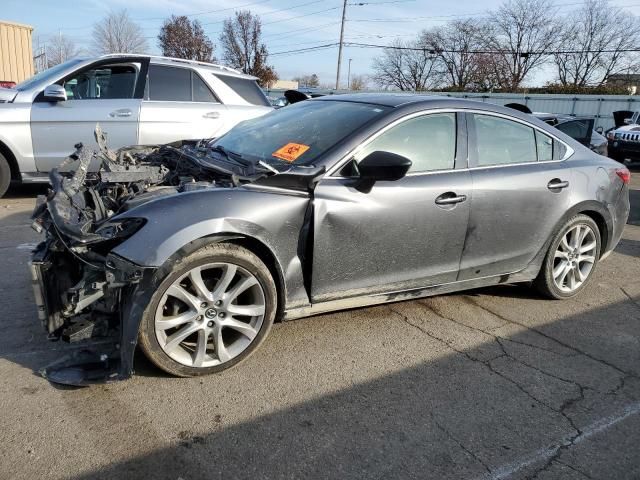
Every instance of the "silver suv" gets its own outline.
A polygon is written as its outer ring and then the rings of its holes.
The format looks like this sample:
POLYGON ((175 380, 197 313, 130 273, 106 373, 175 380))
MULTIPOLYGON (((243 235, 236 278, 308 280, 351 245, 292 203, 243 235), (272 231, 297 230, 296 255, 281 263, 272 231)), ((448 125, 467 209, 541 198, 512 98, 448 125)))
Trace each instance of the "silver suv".
POLYGON ((42 72, 11 89, 0 88, 0 197, 5 193, 11 181, 28 183, 48 181, 48 172, 72 152, 74 144, 81 142, 87 146, 95 146, 94 129, 99 122, 112 148, 133 145, 163 144, 179 140, 218 137, 240 121, 262 115, 273 109, 254 78, 223 66, 206 63, 151 56, 115 54, 94 58, 73 59, 42 72))

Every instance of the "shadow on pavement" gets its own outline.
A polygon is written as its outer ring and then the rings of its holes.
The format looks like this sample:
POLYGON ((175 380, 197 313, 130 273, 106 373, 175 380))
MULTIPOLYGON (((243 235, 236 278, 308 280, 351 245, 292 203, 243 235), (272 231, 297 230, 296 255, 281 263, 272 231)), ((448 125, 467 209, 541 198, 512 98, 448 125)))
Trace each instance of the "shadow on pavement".
MULTIPOLYGON (((226 426, 223 418, 201 426, 208 433, 164 432, 173 438, 173 445, 75 477, 79 479, 166 478, 191 480, 205 478, 486 478, 506 472, 509 479, 542 467, 552 472, 563 466, 551 459, 573 458, 581 452, 578 443, 559 450, 557 446, 599 425, 598 436, 611 433, 601 420, 608 415, 611 422, 621 410, 640 401, 640 388, 630 389, 631 379, 638 379, 637 351, 620 339, 624 333, 640 339, 639 309, 631 302, 622 302, 553 322, 538 328, 504 336, 482 327, 482 322, 449 318, 442 298, 390 305, 389 315, 399 322, 411 325, 417 337, 447 345, 449 353, 434 361, 421 364, 242 423, 226 426), (469 332, 484 337, 484 341, 466 349, 454 336, 469 332), (628 323, 616 323, 617 336, 609 335, 611 319, 629 319, 628 323), (426 309, 439 315, 436 324, 422 316, 426 309)), ((594 478, 631 478, 640 467, 638 458, 624 453, 637 448, 638 435, 611 439, 606 464, 597 455, 580 457, 575 467, 594 478)), ((468 296, 464 300, 475 313, 489 312, 482 302, 468 296)), ((244 384, 235 401, 241 410, 243 397, 259 386, 244 384)), ((210 409, 218 399, 203 398, 197 408, 210 409)), ((294 370, 289 373, 294 378, 299 374, 294 370)))

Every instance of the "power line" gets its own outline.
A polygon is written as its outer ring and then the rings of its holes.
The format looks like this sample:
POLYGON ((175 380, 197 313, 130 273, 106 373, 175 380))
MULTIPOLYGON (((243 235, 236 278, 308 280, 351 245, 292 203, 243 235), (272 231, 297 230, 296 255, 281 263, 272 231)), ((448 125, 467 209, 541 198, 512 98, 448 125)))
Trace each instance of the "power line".
POLYGON ((293 54, 305 53, 313 51, 322 50, 334 47, 339 45, 339 43, 333 43, 329 44, 320 45, 315 47, 307 47, 309 48, 291 50, 272 53, 269 54, 270 57, 277 56, 295 53, 293 54))
MULTIPOLYGON (((394 46, 353 42, 345 42, 346 46, 361 48, 372 48, 392 50, 397 50, 420 51, 427 52, 431 54, 446 53, 483 54, 513 54, 514 52, 510 50, 500 50, 496 49, 488 50, 479 49, 481 50, 449 49, 433 49, 425 47, 416 47, 394 46)), ((592 53, 627 53, 640 52, 640 48, 634 48, 630 49, 613 49, 591 50, 563 50, 527 51, 517 52, 517 54, 523 57, 535 55, 562 55, 592 53)))
MULTIPOLYGON (((361 22, 365 23, 369 22, 376 23, 398 23, 411 22, 425 20, 431 20, 457 18, 463 18, 477 16, 488 16, 490 12, 486 11, 479 12, 455 14, 441 15, 419 16, 388 18, 358 19, 348 19, 349 22, 361 22)), ((565 7, 582 5, 586 2, 573 2, 571 3, 566 3, 552 4, 551 7, 565 7)), ((640 6, 640 4, 636 4, 618 5, 610 5, 619 8, 635 7, 640 6)))
MULTIPOLYGON (((261 0, 254 2, 236 6, 213 10, 203 11, 190 13, 186 14, 181 14, 177 16, 184 16, 188 17, 195 16, 204 15, 232 10, 236 10, 242 8, 248 7, 269 2, 274 0, 261 0)), ((163 20, 168 17, 164 16, 165 17, 157 17, 135 18, 131 18, 134 20, 140 21, 163 20)))
MULTIPOLYGON (((313 0, 313 1, 301 4, 295 5, 285 8, 270 11, 259 15, 261 17, 285 11, 289 11, 294 8, 302 7, 314 4, 325 2, 325 0, 313 0)), ((205 23, 201 23, 202 26, 225 23, 223 19, 222 21, 209 22, 205 23)))

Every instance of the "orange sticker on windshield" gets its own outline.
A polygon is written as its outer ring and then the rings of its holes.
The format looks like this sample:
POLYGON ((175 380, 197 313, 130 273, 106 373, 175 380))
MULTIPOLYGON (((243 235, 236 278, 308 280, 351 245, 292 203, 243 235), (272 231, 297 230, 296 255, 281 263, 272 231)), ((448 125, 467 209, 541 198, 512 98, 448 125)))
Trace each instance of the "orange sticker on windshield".
POLYGON ((309 146, 302 144, 293 143, 289 143, 272 153, 272 156, 282 159, 288 162, 293 162, 310 148, 309 146))

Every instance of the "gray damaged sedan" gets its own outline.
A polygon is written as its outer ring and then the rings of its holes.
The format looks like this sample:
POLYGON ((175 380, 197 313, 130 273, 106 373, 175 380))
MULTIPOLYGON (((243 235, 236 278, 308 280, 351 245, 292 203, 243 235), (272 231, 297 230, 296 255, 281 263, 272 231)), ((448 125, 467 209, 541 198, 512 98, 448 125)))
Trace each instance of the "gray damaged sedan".
POLYGON ((42 371, 51 381, 80 385, 128 378, 133 372, 134 349, 139 346, 154 364, 173 375, 190 376, 219 372, 247 358, 265 339, 274 321, 293 319, 335 310, 409 299, 496 284, 531 281, 548 298, 565 299, 582 291, 599 263, 619 242, 629 211, 629 171, 620 164, 590 151, 563 133, 530 116, 509 109, 471 101, 388 94, 331 96, 305 101, 243 123, 216 140, 109 150, 98 128, 99 152, 89 152, 81 146, 65 163, 74 165, 75 173, 52 170, 49 196, 41 198, 34 214, 34 227, 47 237, 34 251, 31 266, 39 315, 50 336, 86 345, 42 371), (92 160, 102 163, 98 172, 87 171, 92 160))

